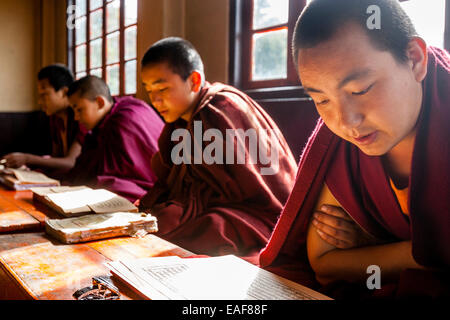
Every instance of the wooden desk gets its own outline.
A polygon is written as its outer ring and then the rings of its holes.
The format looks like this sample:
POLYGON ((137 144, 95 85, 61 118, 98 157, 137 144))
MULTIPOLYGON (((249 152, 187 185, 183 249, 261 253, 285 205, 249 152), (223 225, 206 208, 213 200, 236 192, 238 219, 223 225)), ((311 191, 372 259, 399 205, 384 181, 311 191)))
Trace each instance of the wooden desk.
MULTIPOLYGON (((20 233, 14 234, 0 235, 0 299, 25 299, 64 300, 73 299, 72 294, 78 289, 92 285, 92 277, 99 275, 110 275, 109 270, 102 264, 107 261, 129 258, 138 258, 162 256, 175 256, 185 257, 194 254, 157 237, 153 235, 148 235, 142 238, 124 237, 73 245, 63 245, 52 239, 43 233, 20 233)), ((114 283, 119 289, 122 295, 121 299, 141 299, 121 282, 113 278, 114 283)))
MULTIPOLYGON (((110 275, 109 270, 102 264, 107 261, 131 258, 138 258, 174 255, 184 257, 194 254, 153 235, 142 238, 125 237, 96 241, 82 244, 66 245, 60 243, 42 232, 38 233, 24 233, 32 231, 43 231, 46 219, 65 218, 41 204, 32 202, 32 191, 9 191, 0 186, 0 299, 55 299, 62 300, 73 299, 72 294, 78 289, 92 285, 92 277, 100 275, 110 275)), ((113 280, 122 293, 122 299, 139 299, 139 297, 118 280, 113 280)))
POLYGON ((46 219, 64 218, 61 215, 37 203, 33 203, 33 196, 31 191, 14 191, 6 190, 4 187, 0 186, 0 234, 16 232, 20 232, 39 231, 44 229, 46 219))

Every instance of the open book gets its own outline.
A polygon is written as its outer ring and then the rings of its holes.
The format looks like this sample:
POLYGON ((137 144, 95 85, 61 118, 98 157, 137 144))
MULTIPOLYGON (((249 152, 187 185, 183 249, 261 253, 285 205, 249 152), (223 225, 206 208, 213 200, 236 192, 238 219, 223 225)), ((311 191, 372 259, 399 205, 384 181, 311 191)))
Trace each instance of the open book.
POLYGON ((35 171, 19 169, 12 169, 8 168, 4 169, 0 172, 0 182, 9 188, 16 190, 27 190, 36 187, 46 187, 59 186, 60 184, 59 180, 52 179, 41 173, 35 171))
POLYGON ((45 229, 46 233, 54 237, 64 243, 75 243, 102 239, 120 236, 143 236, 148 233, 157 232, 158 230, 156 217, 149 214, 142 213, 120 212, 115 212, 78 217, 62 219, 56 219, 46 220, 45 229))
POLYGON ((160 257, 108 262, 105 264, 115 276, 119 277, 139 294, 146 298, 156 300, 237 300, 330 300, 330 298, 313 290, 257 267, 233 255, 219 257, 203 258, 193 258, 183 259, 179 257, 160 257))
POLYGON ((83 215, 91 213, 132 212, 137 212, 138 208, 125 198, 103 189, 93 189, 83 186, 77 187, 63 187, 41 188, 32 188, 33 198, 67 217, 71 217, 83 215))

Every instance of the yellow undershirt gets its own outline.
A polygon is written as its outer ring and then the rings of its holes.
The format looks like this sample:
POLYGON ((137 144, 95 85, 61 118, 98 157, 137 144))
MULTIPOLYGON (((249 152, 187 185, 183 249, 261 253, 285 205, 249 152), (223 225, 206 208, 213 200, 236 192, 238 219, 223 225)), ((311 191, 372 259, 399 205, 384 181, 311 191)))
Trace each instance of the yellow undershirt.
POLYGON ((409 216, 408 201, 408 192, 409 188, 399 189, 397 189, 395 185, 392 180, 393 179, 389 179, 391 187, 394 192, 401 209, 404 214, 409 216))

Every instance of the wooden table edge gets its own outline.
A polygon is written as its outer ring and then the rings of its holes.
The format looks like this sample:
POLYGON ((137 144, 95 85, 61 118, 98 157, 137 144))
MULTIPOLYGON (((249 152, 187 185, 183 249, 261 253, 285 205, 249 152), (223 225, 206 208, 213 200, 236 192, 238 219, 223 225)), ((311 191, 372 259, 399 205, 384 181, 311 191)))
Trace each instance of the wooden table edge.
POLYGON ((31 290, 21 278, 13 269, 9 267, 8 263, 0 256, 0 268, 3 270, 4 274, 8 276, 10 280, 14 282, 19 290, 30 298, 34 300, 39 300, 39 299, 35 293, 31 290))

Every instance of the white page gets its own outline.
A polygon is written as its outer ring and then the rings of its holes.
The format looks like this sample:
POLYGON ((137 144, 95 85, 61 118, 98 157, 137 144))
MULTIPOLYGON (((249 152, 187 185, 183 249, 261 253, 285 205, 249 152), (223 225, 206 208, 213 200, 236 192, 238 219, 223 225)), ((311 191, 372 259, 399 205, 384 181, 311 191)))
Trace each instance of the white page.
POLYGON ((169 270, 177 267, 181 264, 183 264, 183 260, 176 256, 171 256, 169 257, 158 257, 124 261, 116 261, 104 263, 104 264, 126 282, 137 289, 143 295, 150 299, 157 300, 182 300, 187 299, 180 295, 175 291, 172 290, 171 286, 167 287, 164 279, 160 276, 139 275, 136 270, 148 267, 158 270, 162 268, 169 270))
POLYGON ((29 183, 58 183, 58 181, 50 178, 43 174, 38 172, 32 171, 22 170, 16 169, 12 169, 13 172, 16 177, 20 182, 29 183))
POLYGON ((67 211, 68 211, 85 206, 93 205, 99 203, 110 200, 116 196, 115 194, 106 190, 101 189, 97 190, 87 189, 81 189, 83 190, 72 191, 59 193, 49 194, 47 196, 51 202, 67 211))
POLYGON ((122 197, 115 195, 115 197, 111 199, 105 201, 92 204, 89 204, 89 208, 96 213, 106 213, 120 211, 137 211, 137 207, 133 205, 130 201, 122 197))
POLYGON ((229 255, 221 257, 189 259, 182 259, 152 258, 124 261, 120 262, 127 268, 121 270, 128 278, 137 277, 141 280, 139 287, 144 287, 147 296, 152 299, 158 299, 151 295, 152 289, 156 290, 171 299, 203 300, 208 299, 212 300, 275 299, 328 299, 314 291, 293 282, 270 273, 234 256, 229 255), (142 285, 142 282, 147 283, 149 286, 142 285), (130 277, 128 273, 134 273, 130 277))

